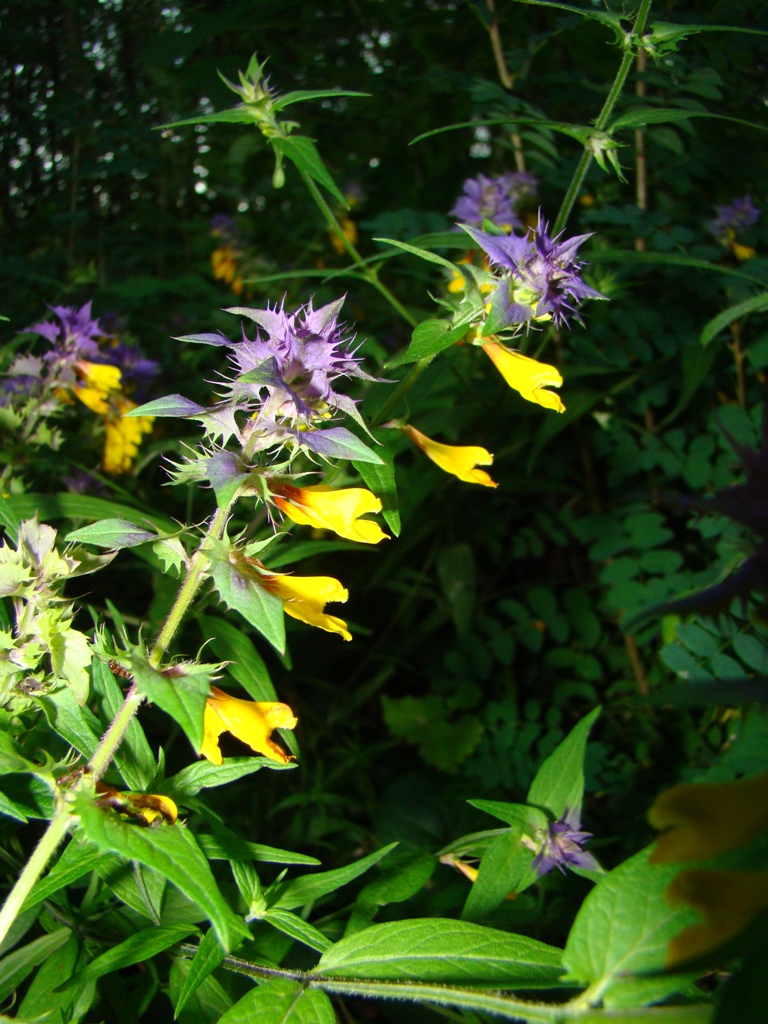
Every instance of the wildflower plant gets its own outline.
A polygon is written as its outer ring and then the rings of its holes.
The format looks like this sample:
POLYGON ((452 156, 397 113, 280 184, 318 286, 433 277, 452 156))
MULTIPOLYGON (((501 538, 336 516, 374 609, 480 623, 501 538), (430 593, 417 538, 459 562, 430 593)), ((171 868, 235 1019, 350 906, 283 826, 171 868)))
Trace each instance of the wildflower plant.
MULTIPOLYGON (((641 0, 631 22, 608 10, 565 8, 609 31, 621 55, 602 109, 582 125, 546 120, 515 100, 511 70, 494 2, 476 11, 504 90, 487 89, 495 116, 448 127, 496 128, 489 172, 468 178, 442 229, 409 239, 365 237, 372 222, 350 220, 353 192, 339 189, 316 143, 284 110, 317 99, 334 117, 367 94, 335 88, 281 92, 255 55, 237 79, 221 77, 237 104, 164 125, 241 132, 229 155, 252 172, 268 149, 282 232, 307 215, 292 191, 295 171, 320 215, 309 267, 285 269, 280 301, 262 300, 231 219, 216 217, 214 274, 246 302, 200 322, 185 311, 173 353, 179 384, 83 306, 55 306, 4 355, 0 409, 5 461, 0 490, 0 808, 10 832, 2 847, 10 880, 0 915, 0 997, 18 997, 18 1020, 138 1020, 170 1001, 179 1020, 334 1022, 351 1016, 344 997, 373 999, 366 1013, 401 1021, 404 1000, 456 1020, 737 1022, 728 1004, 766 962, 752 941, 768 907, 764 720, 734 740, 738 711, 699 689, 687 699, 709 709, 688 735, 725 731, 716 754, 690 740, 689 775, 711 771, 714 779, 669 789, 651 805, 650 826, 665 831, 651 848, 644 803, 626 784, 667 770, 648 753, 667 716, 675 687, 661 689, 654 645, 687 635, 730 670, 717 645, 726 634, 749 668, 748 690, 764 703, 765 451, 735 442, 748 479, 702 500, 755 535, 752 556, 723 583, 679 599, 671 534, 655 511, 607 514, 584 432, 617 475, 668 457, 677 440, 667 427, 690 403, 715 363, 697 349, 611 345, 618 315, 596 303, 622 291, 600 268, 609 247, 598 215, 577 235, 566 226, 596 162, 584 214, 625 183, 617 155, 633 140, 640 180, 644 134, 704 112, 695 107, 619 101, 632 69, 672 53, 702 26, 651 22, 651 0, 641 0), (77 410, 104 433, 98 456, 106 497, 29 492, 40 450, 66 454, 77 410), (649 636, 619 635, 633 601, 659 591, 662 572, 675 600, 645 602, 668 614, 649 636), (711 633, 681 618, 695 608, 725 614, 734 595, 755 597, 752 620, 711 633), (136 458, 151 433, 178 501, 154 502, 136 458), (120 571, 128 565, 150 572, 154 590, 142 610, 122 606, 120 571), (549 218, 550 186, 563 184, 556 135, 582 147, 557 215, 549 218), (658 423, 652 399, 678 355, 685 386, 658 423), (616 457, 621 392, 645 426, 616 457), (556 435, 566 451, 550 477, 522 471, 556 435), (368 627, 363 610, 380 594, 399 600, 385 624, 368 627), (351 735, 377 717, 379 690, 389 735, 379 744, 351 735), (268 842, 275 820, 296 846, 309 843, 333 865, 268 842), (403 759, 398 779, 378 794, 371 765, 403 759), (419 693, 407 694, 413 648, 428 664, 419 693), (535 579, 543 555, 566 581, 547 589, 535 579), (703 974, 718 987, 717 1006, 693 984, 703 974), (291 638, 309 669, 290 677, 291 638), (601 392, 578 385, 586 375, 611 379, 601 392), (328 706, 322 729, 311 697, 320 691, 328 706), (530 140, 537 140, 535 175, 525 167, 530 140), (337 262, 324 267, 329 232, 337 262), (323 776, 348 785, 341 798, 323 776), (256 802, 267 775, 271 800, 256 802), (509 557, 524 565, 512 579, 509 557)), ((635 245, 616 259, 718 273, 730 288, 763 287, 761 278, 685 255, 643 248, 656 213, 643 206, 638 185, 635 245)), ((739 300, 703 329, 703 342, 727 328, 741 397, 745 391, 745 315, 765 311, 763 293, 739 300)), ((718 212, 718 240, 755 224, 748 198, 718 212)), ((390 41, 383 34, 359 39, 372 68, 390 41)), ((691 476, 708 457, 679 459, 691 476)))

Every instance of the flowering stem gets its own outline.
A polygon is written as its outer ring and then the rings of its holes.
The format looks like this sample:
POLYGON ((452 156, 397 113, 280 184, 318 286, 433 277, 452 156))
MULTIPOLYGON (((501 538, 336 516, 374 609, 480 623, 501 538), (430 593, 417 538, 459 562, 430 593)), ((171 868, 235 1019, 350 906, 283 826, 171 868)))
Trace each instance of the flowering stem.
POLYGON ((306 172, 299 168, 302 177, 310 193, 320 209, 331 230, 344 247, 366 280, 386 299, 399 315, 403 317, 411 326, 415 327, 417 322, 410 312, 406 309, 380 280, 375 269, 370 267, 344 232, 336 217, 313 180, 306 172))
POLYGON ((434 358, 434 354, 418 360, 403 379, 397 385, 383 406, 371 419, 371 427, 376 426, 388 418, 399 402, 414 385, 420 376, 434 358))
POLYGON ((56 813, 15 883, 0 911, 0 944, 4 940, 10 928, 20 912, 25 901, 54 852, 65 835, 72 821, 72 816, 66 806, 61 806, 56 813))
MULTIPOLYGON (((604 131, 608 123, 614 107, 623 89, 627 77, 635 59, 635 49, 628 43, 614 81, 600 114, 594 123, 595 131, 604 131)), ((577 196, 593 158, 592 150, 585 148, 565 195, 553 229, 553 234, 556 235, 564 229, 577 196)), ((639 38, 644 31, 652 0, 641 0, 640 7, 631 34, 635 38, 639 38)))

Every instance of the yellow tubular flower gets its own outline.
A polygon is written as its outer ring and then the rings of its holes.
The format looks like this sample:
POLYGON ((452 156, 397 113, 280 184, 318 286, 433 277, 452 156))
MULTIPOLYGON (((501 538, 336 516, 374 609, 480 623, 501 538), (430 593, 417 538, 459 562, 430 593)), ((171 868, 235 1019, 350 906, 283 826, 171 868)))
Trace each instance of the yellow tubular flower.
POLYGON ((345 622, 339 618, 324 613, 325 604, 329 602, 347 602, 348 592, 337 579, 329 577, 300 577, 284 574, 265 574, 261 576, 261 584, 270 592, 284 600, 284 610, 290 616, 318 628, 341 635, 347 642, 352 639, 345 622))
POLYGON ((297 719, 288 705, 275 702, 257 702, 235 698, 215 687, 211 687, 210 695, 207 699, 204 715, 204 738, 200 753, 215 764, 222 764, 223 760, 218 742, 219 736, 224 732, 229 732, 257 752, 284 765, 292 759, 284 750, 270 739, 273 730, 279 728, 293 729, 297 723, 297 719))
POLYGON ((757 838, 768 826, 768 771, 753 777, 734 782, 709 784, 691 784, 672 787, 658 797, 648 813, 649 822, 657 829, 668 829, 657 840, 651 859, 655 863, 671 863, 710 859, 722 853, 740 848, 757 838))
POLYGON ((413 442, 436 464, 444 471, 453 475, 464 481, 494 488, 498 486, 484 470, 474 468, 479 465, 492 465, 493 455, 480 446, 455 446, 442 444, 431 439, 410 425, 405 425, 402 429, 413 442))
POLYGON ((109 411, 109 395, 120 391, 122 371, 117 367, 104 364, 95 364, 81 359, 74 365, 83 383, 75 386, 72 391, 78 399, 90 409, 100 415, 106 415, 109 411))
POLYGON ((277 506, 295 523, 333 531, 340 537, 361 543, 374 544, 389 538, 375 522, 358 518, 363 514, 381 512, 382 502, 371 492, 363 488, 334 489, 325 485, 318 485, 302 488, 286 484, 272 484, 271 489, 277 506))
POLYGON ((481 346, 512 389, 518 391, 524 399, 561 413, 565 411, 565 406, 558 395, 545 389, 549 387, 560 387, 564 380, 555 367, 542 363, 516 352, 512 352, 495 342, 490 342, 481 346))
POLYGON ((114 397, 114 410, 109 411, 105 417, 105 446, 103 462, 103 470, 110 475, 119 475, 129 470, 137 454, 141 438, 152 430, 153 417, 133 417, 127 418, 125 414, 137 407, 135 403, 121 395, 114 397))

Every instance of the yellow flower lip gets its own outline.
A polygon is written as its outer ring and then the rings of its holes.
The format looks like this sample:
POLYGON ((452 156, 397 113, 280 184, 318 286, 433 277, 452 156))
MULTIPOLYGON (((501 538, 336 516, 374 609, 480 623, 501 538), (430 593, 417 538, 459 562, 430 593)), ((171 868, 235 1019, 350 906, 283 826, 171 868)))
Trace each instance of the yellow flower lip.
POLYGON ((204 718, 204 738, 200 753, 214 764, 222 764, 223 760, 218 741, 220 735, 224 732, 229 732, 256 752, 285 765, 293 758, 270 739, 272 731, 279 728, 294 729, 298 721, 288 705, 277 702, 255 702, 234 697, 212 685, 205 707, 204 718))
POLYGON ((288 574, 274 574, 267 571, 261 575, 260 583, 263 587, 283 600, 285 613, 292 617, 323 630, 339 634, 347 641, 351 641, 352 636, 343 620, 324 612, 325 603, 336 602, 343 603, 347 601, 348 592, 339 581, 331 577, 299 577, 288 574))
POLYGON ((519 392, 523 398, 560 413, 565 412, 565 406, 558 395, 545 389, 549 387, 560 387, 564 380, 557 369, 549 364, 545 364, 516 352, 512 352, 497 342, 487 342, 481 346, 510 387, 519 392))
POLYGON ((74 366, 83 382, 73 388, 74 395, 92 411, 104 418, 105 434, 105 446, 102 467, 110 475, 119 475, 129 470, 136 456, 143 435, 150 432, 154 421, 152 417, 138 417, 126 418, 126 414, 138 406, 120 392, 122 374, 120 368, 107 364, 96 364, 80 359, 74 366))
POLYGON ((410 424, 406 424, 402 429, 411 440, 437 465, 446 472, 456 476, 460 480, 494 488, 498 486, 487 472, 475 467, 493 464, 493 455, 480 446, 453 446, 440 443, 426 436, 410 424))
POLYGON ((382 503, 373 493, 364 488, 352 488, 334 489, 326 485, 317 485, 300 488, 287 483, 271 482, 270 487, 275 503, 287 517, 295 523, 333 531, 340 537, 361 543, 374 544, 390 538, 375 522, 358 518, 368 513, 381 512, 382 503))

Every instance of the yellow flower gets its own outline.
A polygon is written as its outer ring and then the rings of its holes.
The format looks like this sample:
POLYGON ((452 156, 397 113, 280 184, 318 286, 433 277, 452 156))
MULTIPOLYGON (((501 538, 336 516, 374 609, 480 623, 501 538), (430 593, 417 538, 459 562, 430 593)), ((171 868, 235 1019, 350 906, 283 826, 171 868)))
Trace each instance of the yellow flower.
POLYGON ((352 639, 345 622, 339 618, 324 613, 325 604, 329 602, 347 602, 348 592, 337 579, 329 577, 298 577, 286 574, 265 574, 261 575, 260 582, 267 590, 284 600, 284 609, 287 614, 310 625, 341 635, 347 642, 352 639))
POLYGON ((560 387, 564 380, 555 367, 542 363, 516 352, 512 352, 494 341, 481 346, 509 385, 525 399, 561 413, 565 411, 565 406, 558 395, 545 389, 549 387, 560 387))
POLYGON ((752 778, 726 783, 681 785, 673 787, 661 794, 649 810, 648 820, 655 829, 668 829, 657 840, 651 859, 655 863, 671 863, 710 859, 724 852, 740 848, 753 840, 768 827, 768 771, 752 778))
POLYGON ((434 462, 442 469, 464 481, 494 488, 498 486, 484 470, 474 468, 479 465, 492 465, 493 455, 480 446, 455 446, 442 444, 431 439, 410 425, 405 425, 402 429, 413 442, 434 462))
MULTIPOLYGON (((356 244, 358 236, 356 223, 349 216, 343 216, 340 221, 340 225, 343 234, 352 245, 356 244)), ((346 250, 344 245, 340 238, 334 232, 329 229, 330 241, 335 252, 340 256, 344 254, 346 250)))
POLYGON ((204 738, 200 753, 215 764, 222 764, 223 759, 219 748, 218 739, 223 732, 229 732, 256 752, 283 764, 292 759, 284 750, 270 739, 273 730, 279 728, 294 729, 298 720, 287 705, 275 702, 256 702, 235 698, 215 687, 211 687, 210 695, 207 699, 204 715, 204 738))
POLYGON ((706 869, 681 871, 668 887, 666 895, 670 905, 690 905, 705 918, 701 923, 690 925, 668 943, 666 962, 668 967, 673 967, 716 949, 742 932, 756 914, 768 907, 768 872, 706 869))
POLYGON ((348 488, 335 490, 325 485, 317 485, 301 488, 290 485, 273 483, 270 488, 277 506, 295 523, 333 531, 341 537, 361 543, 376 544, 389 537, 374 521, 358 519, 363 514, 381 512, 382 502, 369 490, 362 488, 348 488))
POLYGON ((100 415, 106 415, 109 411, 109 395, 113 393, 119 393, 122 374, 119 368, 111 365, 103 364, 95 364, 81 359, 74 365, 83 383, 77 385, 73 388, 73 392, 78 399, 90 409, 100 415))
POLYGON ((110 475, 119 475, 129 470, 137 454, 142 436, 152 430, 153 417, 126 417, 126 414, 136 407, 136 403, 120 395, 113 399, 114 409, 105 416, 105 447, 103 461, 103 470, 110 475))
POLYGON ((735 257, 741 262, 755 257, 757 251, 752 247, 743 245, 732 239, 728 244, 735 257))
POLYGON ((169 797, 161 795, 119 791, 100 781, 96 783, 97 805, 108 806, 125 816, 136 819, 146 826, 162 823, 173 824, 177 820, 178 812, 176 804, 169 797))
POLYGON ((105 446, 102 466, 105 472, 111 475, 119 475, 129 470, 137 454, 141 438, 152 429, 153 417, 125 418, 127 413, 137 407, 135 403, 120 393, 121 373, 119 367, 103 364, 96 364, 81 360, 75 365, 82 382, 73 388, 74 395, 92 411, 103 417, 105 428, 105 446))

